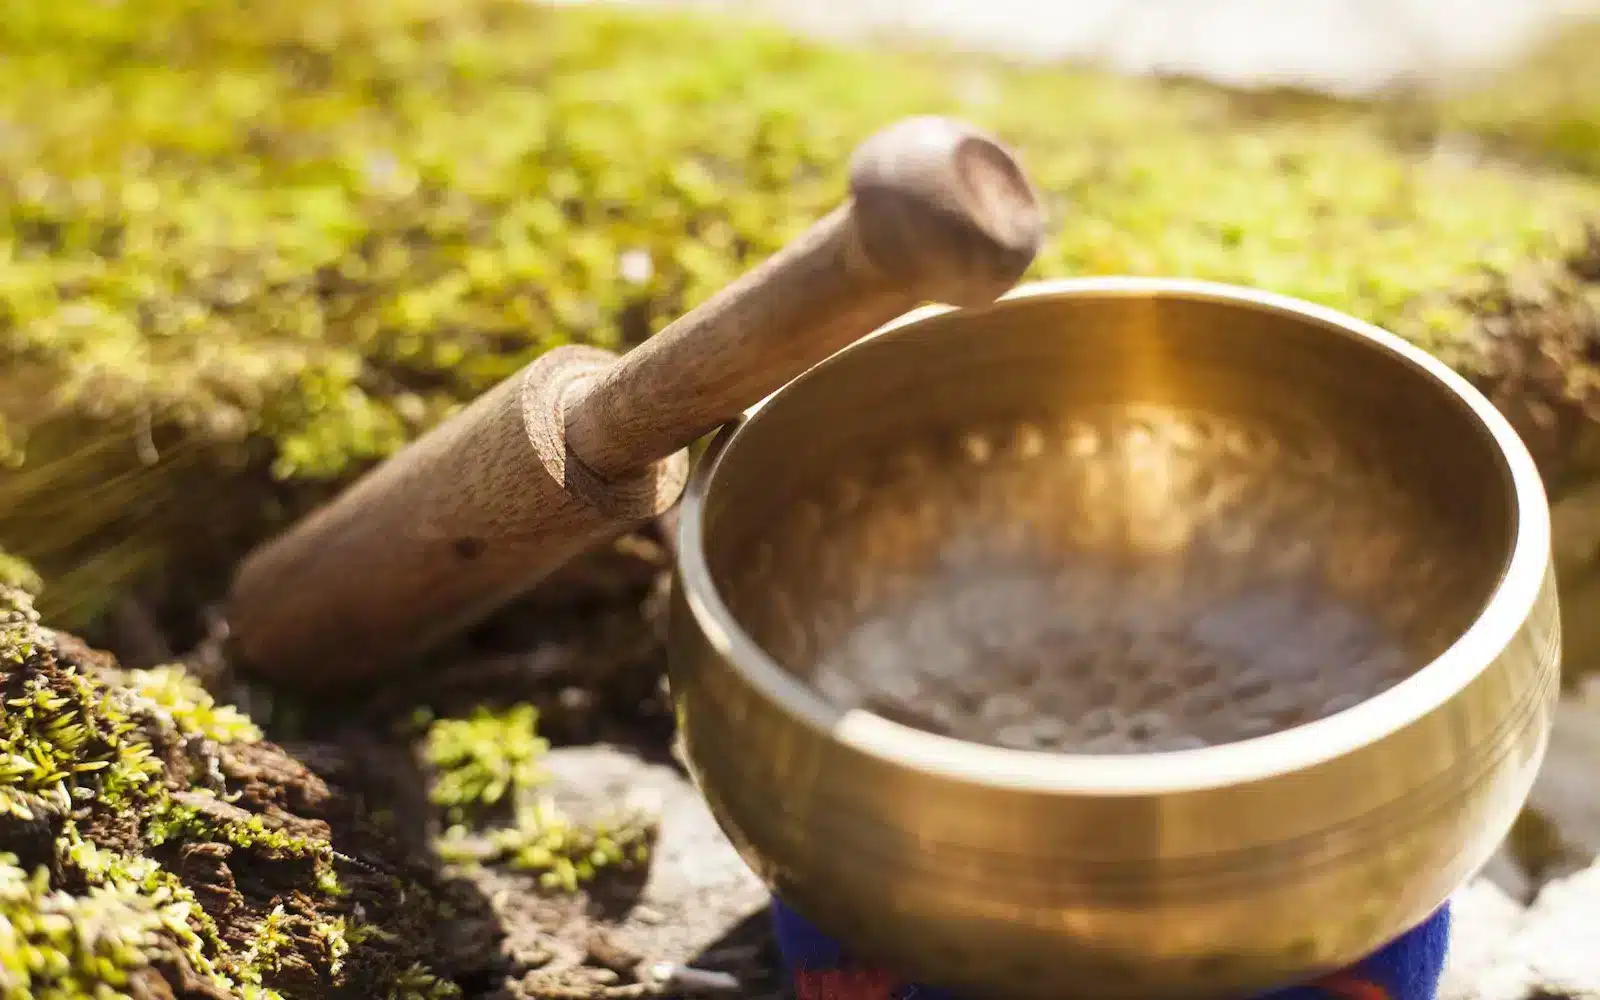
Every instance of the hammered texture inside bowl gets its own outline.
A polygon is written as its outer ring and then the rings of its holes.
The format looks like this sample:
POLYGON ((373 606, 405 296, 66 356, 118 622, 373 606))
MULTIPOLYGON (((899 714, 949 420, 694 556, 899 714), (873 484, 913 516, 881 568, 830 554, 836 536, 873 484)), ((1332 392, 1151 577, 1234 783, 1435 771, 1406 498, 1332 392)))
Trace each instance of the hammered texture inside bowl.
POLYGON ((731 607, 767 650, 841 707, 862 707, 931 732, 1022 749, 1114 754, 1184 749, 1247 738, 1333 714, 1385 689, 1439 654, 1472 617, 1482 596, 1482 576, 1466 571, 1447 522, 1428 511, 1375 456, 1361 454, 1328 430, 1285 414, 1272 421, 1151 405, 1105 405, 969 424, 852 458, 796 495, 726 578, 731 607))
POLYGON ((768 438, 759 503, 770 515, 720 532, 712 571, 734 617, 771 656, 842 708, 862 707, 924 730, 1006 747, 1104 754, 1186 749, 1245 739, 1326 717, 1383 691, 1438 656, 1480 612, 1506 559, 1504 505, 1482 448, 1436 406, 1353 342, 1265 324, 1261 315, 1182 315, 1190 330, 1147 323, 1118 331, 1130 318, 1085 307, 1084 329, 1040 341, 977 315, 970 331, 915 348, 895 343, 861 345, 881 355, 882 385, 860 360, 794 386, 754 420, 746 436, 768 438))

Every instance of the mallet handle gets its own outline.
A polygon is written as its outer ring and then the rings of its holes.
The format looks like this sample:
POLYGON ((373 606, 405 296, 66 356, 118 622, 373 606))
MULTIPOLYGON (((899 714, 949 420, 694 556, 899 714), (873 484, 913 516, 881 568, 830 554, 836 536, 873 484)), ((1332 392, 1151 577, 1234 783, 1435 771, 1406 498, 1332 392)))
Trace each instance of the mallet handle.
POLYGON ((584 548, 668 509, 682 490, 686 464, 683 448, 830 354, 925 299, 960 305, 985 305, 1013 285, 1033 259, 1043 230, 1037 198, 1011 155, 993 140, 958 122, 912 117, 868 138, 851 161, 851 198, 792 244, 621 359, 591 348, 565 347, 551 351, 389 459, 318 511, 250 554, 236 573, 228 616, 236 656, 249 668, 306 686, 343 684, 388 670, 523 593, 584 548))

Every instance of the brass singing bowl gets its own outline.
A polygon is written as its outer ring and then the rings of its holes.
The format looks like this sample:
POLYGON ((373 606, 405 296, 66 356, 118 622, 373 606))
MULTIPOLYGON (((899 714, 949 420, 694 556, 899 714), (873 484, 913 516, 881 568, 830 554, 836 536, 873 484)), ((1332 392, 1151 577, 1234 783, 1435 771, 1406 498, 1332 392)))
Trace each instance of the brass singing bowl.
POLYGON ((1244 997, 1347 965, 1422 921, 1489 858, 1523 805, 1547 742, 1558 685, 1560 642, 1546 497, 1532 459, 1506 420, 1458 374, 1393 335, 1322 307, 1246 289, 1179 280, 1092 279, 1028 285, 983 310, 923 309, 833 356, 723 429, 699 464, 683 502, 671 637, 670 680, 691 771, 718 821, 747 862, 786 902, 856 950, 924 982, 1001 997, 1244 997), (1270 611, 1278 592, 1312 584, 1370 616, 1404 651, 1365 658, 1318 644, 1340 631, 1313 600, 1270 611), (1055 721, 995 741, 970 729, 1017 669, 1055 721), (1218 614, 1259 661, 1245 670, 1211 647, 1196 669, 1172 638, 1212 635, 1183 615, 1218 614), (1157 705, 1119 736, 1084 720, 1098 698, 1157 705), (855 667, 881 687, 929 702, 944 724, 849 691, 855 667), (1082 649, 1115 631, 1122 651, 1068 665, 1050 657, 1049 635, 1082 649), (1146 751, 1129 741, 1151 718, 1180 736, 1146 751), (1291 683, 1332 692, 1323 712, 1294 709, 1291 683), (927 693, 978 697, 983 707, 957 719, 927 693), (1082 738, 1062 753, 1025 743, 1045 730, 1082 738), (1243 737, 1195 736, 1233 712, 1243 737))

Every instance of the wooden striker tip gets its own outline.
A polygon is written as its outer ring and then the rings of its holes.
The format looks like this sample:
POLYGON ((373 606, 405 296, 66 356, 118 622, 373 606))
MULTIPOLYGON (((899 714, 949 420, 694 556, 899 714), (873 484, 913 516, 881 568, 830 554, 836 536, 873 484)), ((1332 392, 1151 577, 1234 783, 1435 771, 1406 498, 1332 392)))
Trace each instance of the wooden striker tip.
POLYGON ((923 116, 900 120, 868 138, 854 153, 850 169, 854 216, 861 245, 876 266, 916 295, 961 306, 980 306, 992 301, 1015 284, 1033 260, 1044 235, 1043 215, 1037 195, 1014 157, 996 139, 965 123, 943 117, 923 116))

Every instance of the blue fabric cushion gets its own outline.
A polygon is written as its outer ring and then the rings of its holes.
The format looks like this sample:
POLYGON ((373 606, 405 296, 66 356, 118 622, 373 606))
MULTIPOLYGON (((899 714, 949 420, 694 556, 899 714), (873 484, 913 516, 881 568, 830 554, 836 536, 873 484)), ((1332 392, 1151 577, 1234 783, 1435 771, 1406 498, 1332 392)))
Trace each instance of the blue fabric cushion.
MULTIPOLYGON (((1450 918, 1448 904, 1414 929, 1355 965, 1310 984, 1278 991, 1258 1000, 1434 1000, 1449 940, 1450 918)), ((779 949, 799 1000, 955 1000, 950 993, 900 981, 889 972, 852 961, 845 949, 792 909, 775 900, 772 911, 779 949)))

